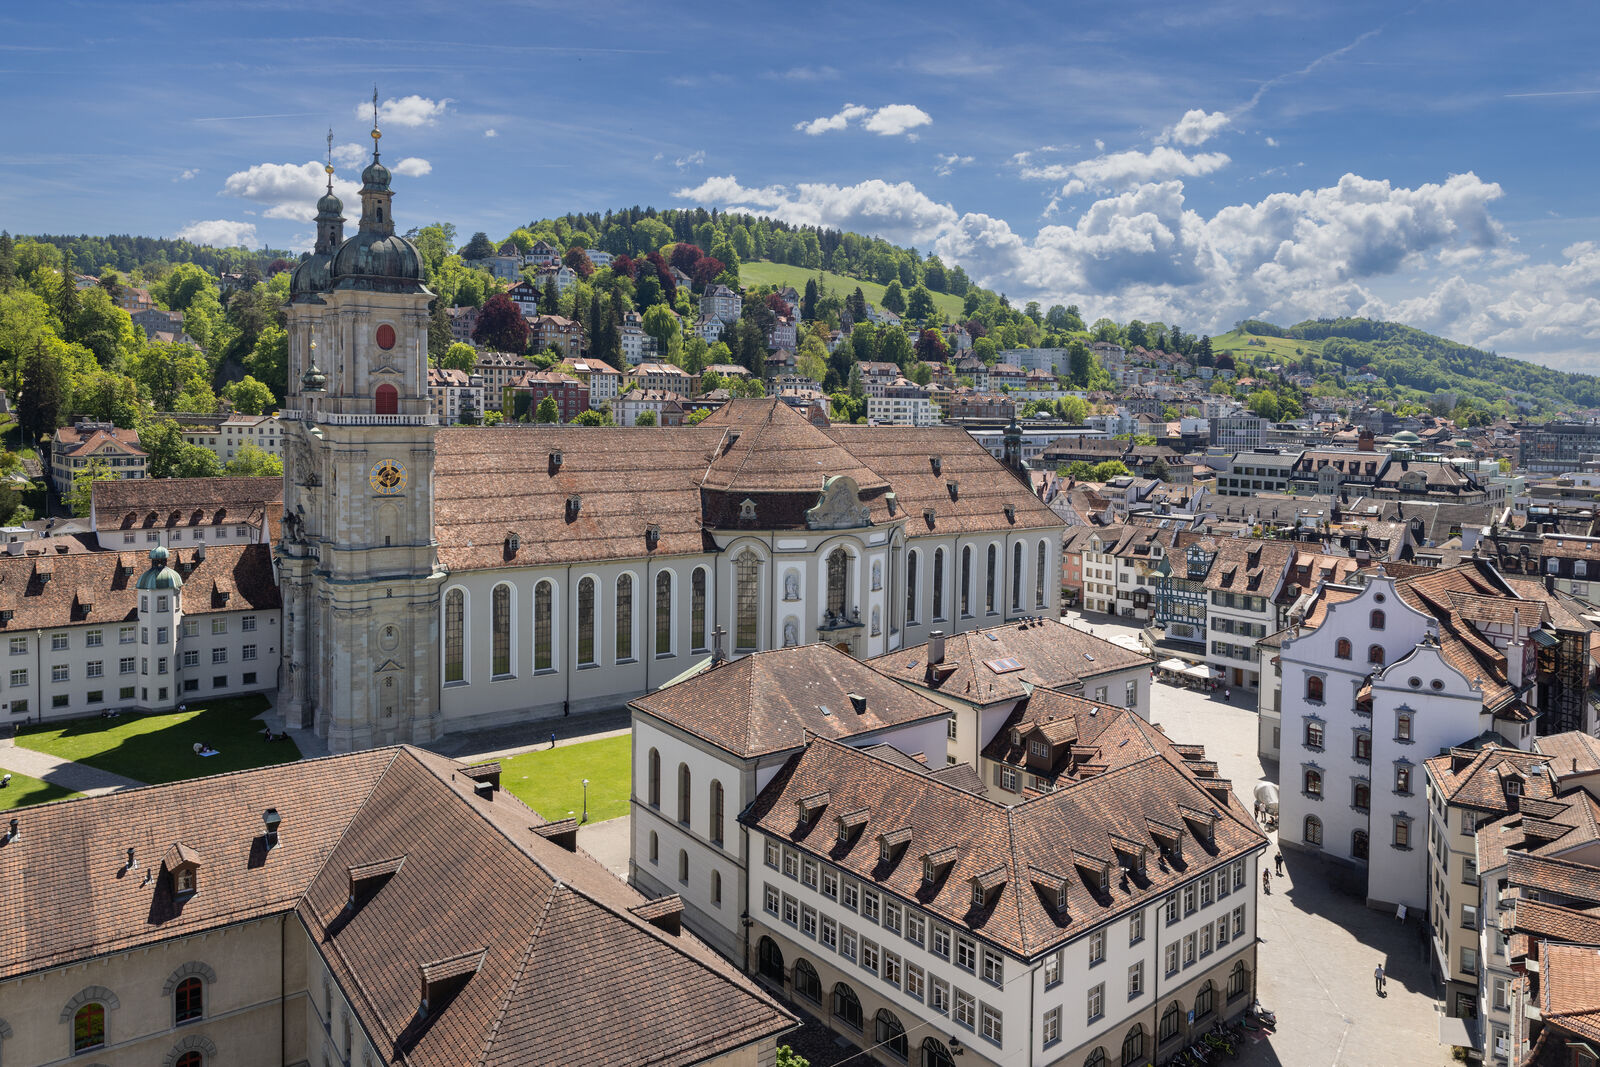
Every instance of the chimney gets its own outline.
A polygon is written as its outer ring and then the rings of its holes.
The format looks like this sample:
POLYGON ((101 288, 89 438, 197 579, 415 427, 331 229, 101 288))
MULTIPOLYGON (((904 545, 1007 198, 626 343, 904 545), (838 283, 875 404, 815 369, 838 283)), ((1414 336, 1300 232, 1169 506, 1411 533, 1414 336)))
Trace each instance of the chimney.
POLYGON ((207 547, 205 543, 201 542, 197 546, 194 552, 194 559, 196 563, 203 562, 206 558, 207 547))
POLYGON ((867 697, 858 693, 850 693, 848 697, 857 715, 861 715, 865 713, 867 709, 867 697))
POLYGON ((275 848, 279 842, 279 827, 282 821, 278 810, 274 807, 270 807, 264 811, 262 818, 265 830, 264 837, 268 848, 275 848))
POLYGON ((945 633, 941 630, 934 630, 930 632, 928 646, 928 662, 929 666, 943 663, 945 656, 945 633))
POLYGON ((135 850, 132 846, 126 849, 126 863, 124 869, 126 871, 131 871, 136 868, 135 850))
POLYGON ((6 843, 12 843, 20 837, 19 819, 14 817, 9 820, 9 830, 6 839, 6 843))

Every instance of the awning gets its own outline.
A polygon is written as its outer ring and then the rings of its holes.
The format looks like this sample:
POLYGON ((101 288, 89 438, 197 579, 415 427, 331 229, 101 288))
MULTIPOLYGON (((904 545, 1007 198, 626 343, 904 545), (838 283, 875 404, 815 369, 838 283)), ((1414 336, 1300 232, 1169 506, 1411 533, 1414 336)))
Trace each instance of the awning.
POLYGON ((1444 1045, 1471 1048, 1477 1047, 1471 1025, 1472 1020, 1441 1015, 1439 1019, 1439 1044, 1444 1045))
POLYGON ((1176 658, 1170 658, 1159 663, 1158 668, 1164 671, 1202 681, 1210 680, 1212 668, 1200 664, 1190 665, 1176 658))

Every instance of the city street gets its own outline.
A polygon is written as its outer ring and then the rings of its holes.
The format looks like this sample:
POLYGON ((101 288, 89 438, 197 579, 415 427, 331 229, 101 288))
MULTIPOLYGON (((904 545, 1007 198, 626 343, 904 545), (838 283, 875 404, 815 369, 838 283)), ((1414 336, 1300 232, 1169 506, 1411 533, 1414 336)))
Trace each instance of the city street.
MULTIPOLYGON (((1239 1062, 1250 1065, 1432 1065, 1452 1063, 1449 1048, 1438 1045, 1437 991, 1430 976, 1421 923, 1399 924, 1392 915, 1373 911, 1338 885, 1347 877, 1345 871, 1329 871, 1317 860, 1287 853, 1284 876, 1274 878, 1272 894, 1259 897, 1259 996, 1262 1004, 1278 1013, 1279 1031, 1271 1039, 1245 1049, 1239 1062), (1386 998, 1375 995, 1373 971, 1382 962, 1388 977, 1386 998)), ((1151 717, 1175 742, 1203 744, 1248 810, 1253 806, 1253 787, 1265 774, 1257 749, 1256 692, 1234 690, 1231 699, 1158 683, 1152 687, 1151 717)), ((1098 637, 1137 636, 1140 628, 1128 621, 1073 612, 1063 618, 1071 624, 1091 629, 1098 637)), ((1264 857, 1269 870, 1276 842, 1264 857)))

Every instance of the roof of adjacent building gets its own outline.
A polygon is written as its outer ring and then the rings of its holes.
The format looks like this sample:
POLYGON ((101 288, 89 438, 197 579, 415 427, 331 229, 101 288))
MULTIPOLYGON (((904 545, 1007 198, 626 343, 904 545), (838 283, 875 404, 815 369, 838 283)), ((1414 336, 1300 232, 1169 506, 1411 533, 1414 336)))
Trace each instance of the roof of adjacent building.
POLYGON ((807 734, 840 739, 949 716, 948 708, 882 675, 871 666, 824 642, 755 653, 709 669, 629 703, 636 710, 688 732, 744 759, 800 748, 807 734), (850 695, 865 697, 865 711, 857 713, 850 695))
POLYGON ((740 820, 829 861, 857 877, 1022 957, 1034 958, 1116 915, 1158 900, 1177 885, 1264 847, 1267 841, 1225 782, 1209 790, 1176 753, 1155 754, 1009 808, 866 752, 819 737, 789 759, 740 820), (834 817, 846 812, 866 813, 866 824, 840 842, 834 817), (826 807, 816 818, 799 819, 797 801, 827 791, 826 807), (880 861, 879 836, 909 839, 890 862, 880 861), (934 883, 924 883, 924 856, 941 865, 934 883), (974 882, 989 893, 984 905, 974 904, 974 882), (1066 908, 1056 906, 1055 890, 1065 886, 1066 908), (1182 843, 1178 854, 1163 850, 1175 837, 1182 843), (1132 868, 1125 882, 1117 871, 1119 866, 1132 868))
MULTIPOLYGON (((1192 760, 1178 751, 1160 730, 1126 709, 1106 703, 1097 703, 1049 689, 1038 688, 1016 706, 982 752, 982 757, 1043 778, 1053 787, 1113 770, 1155 755, 1173 752, 1198 773, 1196 763, 1203 754, 1203 747, 1192 760), (1028 745, 1036 739, 1051 746, 1048 763, 1029 758, 1028 745)), ((1209 766, 1207 777, 1215 777, 1213 764, 1209 766)))
POLYGON ((72 426, 58 428, 55 438, 55 451, 68 456, 89 455, 107 451, 136 456, 147 455, 140 446, 139 435, 135 429, 82 429, 72 426))
POLYGON ((979 706, 1024 697, 1036 687, 1071 689, 1094 677, 1151 665, 1151 658, 1053 619, 1041 619, 955 634, 946 638, 944 656, 939 665, 929 663, 929 645, 925 643, 881 656, 869 661, 875 669, 896 680, 979 706))
POLYGON ((273 538, 282 512, 282 477, 271 476, 168 479, 108 479, 95 482, 92 488, 92 512, 96 531, 169 529, 247 523, 259 527, 264 519, 271 521, 273 538))
POLYGON ((1447 752, 1425 761, 1429 776, 1446 802, 1488 813, 1505 814, 1520 806, 1524 799, 1549 800, 1555 796, 1554 783, 1544 771, 1552 757, 1539 754, 1506 748, 1493 742, 1476 751, 1447 752), (1518 792, 1514 798, 1508 795, 1507 784, 1511 779, 1517 783, 1518 792))
MULTIPOLYGON (((1558 1029, 1575 1035, 1589 1042, 1600 1043, 1600 946, 1557 943, 1545 941, 1540 952, 1539 1008, 1545 1027, 1558 1029)), ((1550 1062, 1570 1062, 1571 1050, 1562 1048, 1550 1062)))
POLYGON ((1296 552, 1296 545, 1292 542, 1246 538, 1222 538, 1217 541, 1218 551, 1205 583, 1207 590, 1237 593, 1271 599, 1279 593, 1279 581, 1296 552))
POLYGON ((20 874, 12 921, 0 928, 0 975, 10 977, 292 910, 297 913, 386 1062, 420 1065, 578 1063, 675 1065, 701 1062, 783 1032, 795 1018, 693 936, 652 926, 646 900, 585 854, 571 852, 537 832, 545 821, 504 790, 482 798, 456 762, 412 748, 386 748, 40 806, 20 813, 20 837, 0 850, 0 862, 20 874), (175 901, 167 855, 197 861, 198 893, 175 901), (455 977, 458 987, 419 1013, 419 976, 455 977), (261 819, 268 806, 282 815, 278 843, 268 848, 261 819), (351 905, 352 871, 375 871, 351 905), (594 966, 594 951, 604 945, 609 965, 594 966), (123 870, 130 845, 139 867, 123 870))

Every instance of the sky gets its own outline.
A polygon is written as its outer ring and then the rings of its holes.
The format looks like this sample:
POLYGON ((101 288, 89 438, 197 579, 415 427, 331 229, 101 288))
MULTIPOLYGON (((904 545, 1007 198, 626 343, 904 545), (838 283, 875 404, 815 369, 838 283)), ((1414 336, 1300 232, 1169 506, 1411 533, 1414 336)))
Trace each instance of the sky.
POLYGON ((1338 314, 1391 318, 1517 357, 1600 374, 1600 211, 1594 203, 1600 120, 1600 21, 1589 2, 1306 3, 1302 0, 1180 2, 663 5, 631 2, 353 3, 56 1, 0 7, 0 226, 14 233, 131 233, 297 249, 309 247, 329 127, 347 215, 369 147, 373 85, 400 225, 445 221, 498 238, 538 217, 632 206, 725 208, 872 234, 937 255, 1014 301, 1077 304, 1087 318, 1158 320, 1204 334, 1256 315, 1282 324, 1338 314))

